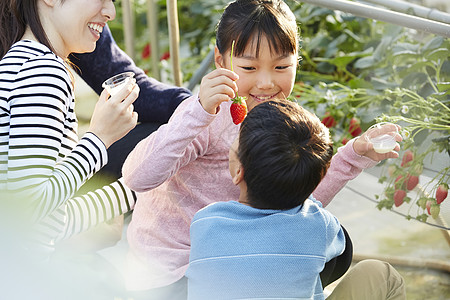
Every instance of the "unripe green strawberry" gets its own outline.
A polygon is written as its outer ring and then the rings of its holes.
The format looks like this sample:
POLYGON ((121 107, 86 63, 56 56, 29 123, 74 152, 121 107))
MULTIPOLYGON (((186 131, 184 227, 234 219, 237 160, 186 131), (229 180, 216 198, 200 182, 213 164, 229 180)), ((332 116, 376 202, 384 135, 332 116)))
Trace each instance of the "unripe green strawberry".
POLYGON ((230 100, 234 101, 233 102, 230 107, 230 111, 234 124, 240 124, 245 118, 247 114, 247 112, 246 97, 245 97, 238 96, 230 100))
POLYGON ((433 218, 436 219, 438 218, 440 211, 440 205, 436 204, 432 204, 430 209, 430 213, 433 218))
POLYGON ((407 183, 406 188, 409 190, 413 190, 417 185, 419 181, 419 180, 418 176, 413 175, 409 175, 407 179, 407 183))
POLYGON ((426 205, 428 198, 424 197, 422 197, 417 201, 417 205, 423 209, 426 209, 426 205))
POLYGON ((436 191, 436 200, 437 204, 439 204, 443 202, 447 197, 448 193, 448 184, 445 183, 440 185, 439 186, 436 191))
POLYGON ((396 207, 398 207, 402 204, 403 204, 404 199, 406 196, 406 192, 403 190, 396 190, 394 193, 394 203, 396 207))

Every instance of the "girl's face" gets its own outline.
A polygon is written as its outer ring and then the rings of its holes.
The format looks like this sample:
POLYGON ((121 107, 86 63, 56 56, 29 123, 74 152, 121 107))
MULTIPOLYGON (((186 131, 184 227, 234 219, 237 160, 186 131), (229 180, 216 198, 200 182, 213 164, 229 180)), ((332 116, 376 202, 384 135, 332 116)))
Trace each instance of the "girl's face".
POLYGON ((50 13, 45 15, 42 21, 45 30, 51 43, 60 56, 66 57, 73 52, 78 53, 91 52, 95 50, 96 44, 104 27, 109 20, 114 20, 116 13, 115 8, 112 0, 44 0, 48 7, 50 13))
MULTIPOLYGON (((262 36, 259 51, 259 56, 256 58, 256 43, 249 42, 242 56, 238 57, 233 57, 233 71, 239 75, 239 80, 236 81, 239 96, 243 96, 247 97, 247 107, 250 110, 260 103, 277 98, 286 98, 291 92, 293 88, 295 80, 298 58, 296 54, 290 54, 286 56, 280 55, 275 53, 271 53, 267 39, 262 36)), ((217 68, 225 68, 231 70, 230 59, 231 48, 222 56, 217 50, 215 60, 217 68)))

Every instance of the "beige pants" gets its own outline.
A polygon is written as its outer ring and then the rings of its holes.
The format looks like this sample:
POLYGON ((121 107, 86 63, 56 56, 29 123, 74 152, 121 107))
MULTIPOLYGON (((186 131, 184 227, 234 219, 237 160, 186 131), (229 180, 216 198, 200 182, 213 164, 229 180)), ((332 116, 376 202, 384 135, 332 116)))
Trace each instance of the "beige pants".
POLYGON ((389 263, 377 260, 368 259, 360 262, 354 266, 343 276, 341 280, 336 286, 332 292, 327 298, 327 300, 353 300, 351 299, 360 300, 402 300, 406 299, 406 291, 403 278, 389 263))

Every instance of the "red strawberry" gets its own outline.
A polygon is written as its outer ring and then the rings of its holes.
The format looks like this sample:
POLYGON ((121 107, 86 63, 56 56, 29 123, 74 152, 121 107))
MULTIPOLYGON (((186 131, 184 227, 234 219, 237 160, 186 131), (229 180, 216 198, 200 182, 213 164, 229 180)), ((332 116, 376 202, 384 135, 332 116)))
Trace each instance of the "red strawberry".
POLYGON ((245 101, 246 99, 247 98, 238 96, 230 100, 234 101, 233 102, 230 107, 230 111, 234 124, 239 124, 243 121, 247 114, 247 106, 245 101))
POLYGON ((413 175, 409 175, 407 179, 407 184, 406 186, 408 190, 413 190, 417 185, 419 181, 419 180, 418 176, 413 175))
POLYGON ((349 130, 348 130, 350 134, 354 137, 355 137, 359 136, 362 132, 362 130, 360 126, 360 120, 354 117, 350 120, 349 130))
POLYGON ((150 45, 148 42, 144 47, 142 51, 141 56, 144 60, 145 59, 149 58, 151 54, 151 50, 150 45))
POLYGON ((328 112, 326 112, 324 118, 322 119, 322 123, 328 128, 334 127, 337 123, 332 115, 328 112))
POLYGON ((160 60, 160 61, 164 60, 168 60, 170 57, 170 53, 171 52, 167 51, 161 55, 160 60))
POLYGON ((448 193, 448 184, 444 183, 444 184, 439 185, 436 191, 436 200, 437 204, 439 204, 443 202, 447 197, 448 193))
POLYGON ((396 207, 398 207, 403 203, 404 199, 406 196, 406 192, 403 190, 396 190, 394 193, 394 203, 396 207))
POLYGON ((342 139, 342 144, 345 145, 346 145, 347 142, 348 144, 349 139, 345 137, 342 139))
POLYGON ((414 159, 414 155, 412 151, 410 150, 406 150, 403 155, 402 160, 401 166, 404 167, 406 167, 410 164, 408 163, 414 159))

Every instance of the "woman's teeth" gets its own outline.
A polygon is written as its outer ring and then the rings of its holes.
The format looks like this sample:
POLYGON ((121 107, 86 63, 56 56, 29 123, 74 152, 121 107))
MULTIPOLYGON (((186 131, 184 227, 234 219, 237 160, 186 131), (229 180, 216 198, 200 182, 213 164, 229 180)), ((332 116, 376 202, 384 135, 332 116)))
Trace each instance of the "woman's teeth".
POLYGON ((103 29, 103 27, 97 24, 90 23, 89 22, 88 27, 100 33, 102 33, 103 29))

